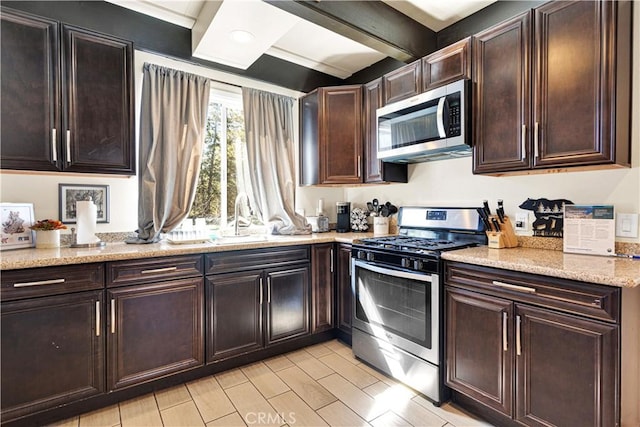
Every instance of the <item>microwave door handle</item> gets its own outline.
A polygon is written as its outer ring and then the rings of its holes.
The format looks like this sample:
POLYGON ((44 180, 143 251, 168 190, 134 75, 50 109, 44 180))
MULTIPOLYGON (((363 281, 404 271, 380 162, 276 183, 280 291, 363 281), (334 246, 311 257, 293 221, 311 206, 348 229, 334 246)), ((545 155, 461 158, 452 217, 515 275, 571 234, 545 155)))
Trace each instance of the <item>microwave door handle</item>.
POLYGON ((447 136, 445 131, 444 116, 444 109, 446 101, 446 96, 442 96, 439 100, 437 110, 437 125, 439 136, 440 138, 444 138, 447 136))

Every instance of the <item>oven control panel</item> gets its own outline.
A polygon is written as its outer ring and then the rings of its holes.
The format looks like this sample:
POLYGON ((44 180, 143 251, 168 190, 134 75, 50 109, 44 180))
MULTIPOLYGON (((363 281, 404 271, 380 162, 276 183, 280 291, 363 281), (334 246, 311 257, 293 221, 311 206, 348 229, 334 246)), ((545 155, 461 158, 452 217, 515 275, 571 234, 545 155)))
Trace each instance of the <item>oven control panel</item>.
POLYGON ((354 258, 374 264, 391 266, 418 272, 435 273, 439 273, 439 258, 435 256, 433 257, 419 256, 410 256, 407 254, 395 253, 382 250, 374 250, 358 248, 353 248, 352 255, 354 258))

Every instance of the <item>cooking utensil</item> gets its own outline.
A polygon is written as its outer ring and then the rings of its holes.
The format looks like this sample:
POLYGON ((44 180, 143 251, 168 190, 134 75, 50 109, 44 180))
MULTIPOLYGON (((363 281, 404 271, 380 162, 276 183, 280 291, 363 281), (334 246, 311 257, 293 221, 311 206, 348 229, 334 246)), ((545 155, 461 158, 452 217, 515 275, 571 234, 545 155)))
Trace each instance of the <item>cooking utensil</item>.
POLYGON ((390 213, 389 209, 386 204, 381 207, 381 216, 386 217, 387 217, 391 214, 390 213))
POLYGON ((369 212, 373 212, 374 210, 374 208, 372 202, 367 202, 367 208, 369 212))
POLYGON ((487 216, 485 210, 482 208, 476 208, 477 211, 487 231, 492 231, 492 228, 487 216))
POLYGON ((398 212, 398 208, 394 205, 390 205, 389 210, 389 214, 392 215, 397 213, 398 212))
POLYGON ((488 200, 483 200, 483 204, 484 210, 488 219, 489 216, 491 216, 491 211, 489 207, 488 200))
POLYGON ((379 204, 379 202, 377 198, 374 198, 372 201, 372 203, 374 210, 375 213, 378 214, 380 213, 379 204))
POLYGON ((498 199, 497 203, 498 205, 496 212, 500 221, 500 223, 504 223, 504 214, 503 201, 502 199, 498 199))

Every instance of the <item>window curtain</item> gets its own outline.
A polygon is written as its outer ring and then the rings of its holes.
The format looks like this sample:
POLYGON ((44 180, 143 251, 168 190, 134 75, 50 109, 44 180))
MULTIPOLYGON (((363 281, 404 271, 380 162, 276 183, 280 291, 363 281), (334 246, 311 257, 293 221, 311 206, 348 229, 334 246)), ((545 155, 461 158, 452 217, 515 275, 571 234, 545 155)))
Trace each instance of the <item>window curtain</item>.
POLYGON ((293 115, 293 98, 249 88, 242 88, 245 122, 245 132, 250 169, 254 207, 268 226, 271 234, 279 234, 286 235, 311 233, 311 226, 307 224, 305 218, 295 213, 295 157, 293 115))
POLYGON ((210 88, 210 81, 203 77, 151 64, 145 63, 143 69, 143 80, 139 143, 139 197, 137 238, 129 239, 126 243, 152 243, 160 240, 160 233, 170 231, 179 225, 188 214, 194 199, 199 173, 210 88))

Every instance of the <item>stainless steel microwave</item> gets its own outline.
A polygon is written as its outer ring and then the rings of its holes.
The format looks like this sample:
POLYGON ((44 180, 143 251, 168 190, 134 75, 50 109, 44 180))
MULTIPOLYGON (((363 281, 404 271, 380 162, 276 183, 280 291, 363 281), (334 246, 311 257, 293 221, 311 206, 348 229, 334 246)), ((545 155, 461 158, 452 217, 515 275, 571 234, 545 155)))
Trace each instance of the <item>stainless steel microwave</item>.
POLYGON ((468 121, 469 117, 468 110, 469 80, 460 80, 449 84, 392 104, 379 108, 376 113, 378 136, 378 159, 389 162, 410 163, 437 160, 471 155, 469 128, 468 121))

